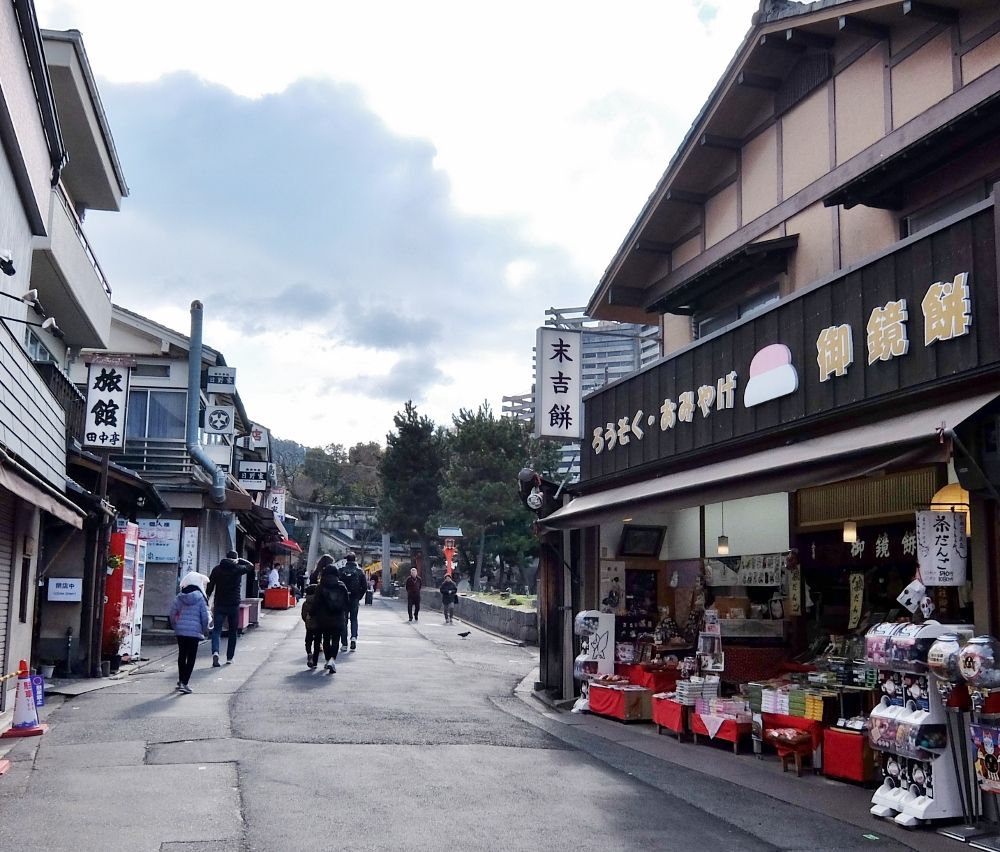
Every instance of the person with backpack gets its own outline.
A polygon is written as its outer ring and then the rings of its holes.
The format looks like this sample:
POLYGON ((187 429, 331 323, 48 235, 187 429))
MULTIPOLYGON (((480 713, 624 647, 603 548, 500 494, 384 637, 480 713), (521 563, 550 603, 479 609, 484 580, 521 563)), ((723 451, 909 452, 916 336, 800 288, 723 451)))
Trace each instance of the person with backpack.
POLYGON ((185 694, 192 694, 188 683, 194 667, 200 642, 204 639, 209 630, 210 621, 207 601, 203 588, 204 576, 195 572, 189 572, 181 581, 181 589, 171 606, 168 614, 169 622, 174 630, 178 647, 178 680, 176 689, 185 694))
POLYGON ((305 625, 306 632, 305 637, 305 645, 307 653, 307 667, 313 669, 317 667, 322 637, 319 621, 316 615, 316 594, 319 586, 315 583, 305 586, 304 597, 301 609, 301 617, 305 625))
POLYGON ((214 604, 213 609, 214 625, 211 636, 212 644, 213 667, 220 667, 219 657, 220 643, 223 621, 227 622, 228 638, 226 660, 227 666, 233 662, 237 641, 239 608, 241 601, 241 586, 243 577, 251 575, 255 569, 253 563, 239 557, 237 552, 232 550, 212 569, 205 594, 206 598, 211 598, 214 591, 214 604))
POLYGON ((454 581, 451 574, 446 574, 442 583, 439 589, 442 600, 442 608, 446 625, 452 623, 452 619, 458 594, 458 586, 454 581))
MULTIPOLYGON (((367 592, 367 579, 363 570, 357 565, 356 556, 353 552, 349 552, 346 557, 346 563, 340 570, 340 578, 346 587, 350 597, 349 615, 350 631, 350 651, 356 650, 358 637, 358 619, 360 602, 367 592)), ((343 635, 343 645, 341 650, 347 650, 347 624, 345 621, 345 631, 343 635)))
POLYGON ((341 639, 346 630, 346 618, 350 608, 350 596, 344 583, 340 580, 338 570, 333 563, 325 565, 318 579, 318 589, 314 596, 315 602, 311 611, 321 635, 326 671, 331 674, 336 673, 335 663, 341 639))

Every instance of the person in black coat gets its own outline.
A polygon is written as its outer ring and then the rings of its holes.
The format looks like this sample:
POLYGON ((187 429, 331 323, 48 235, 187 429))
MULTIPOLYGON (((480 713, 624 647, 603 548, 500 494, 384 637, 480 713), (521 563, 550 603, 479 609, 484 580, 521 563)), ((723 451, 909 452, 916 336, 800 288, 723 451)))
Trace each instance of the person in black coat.
POLYGON ((211 572, 205 595, 210 600, 214 592, 213 618, 214 622, 211 639, 213 667, 219 667, 220 638, 224 619, 228 622, 227 665, 233 662, 237 642, 239 606, 241 602, 241 590, 243 577, 252 575, 254 568, 253 563, 239 557, 237 551, 229 551, 226 555, 211 572))
POLYGON ((452 619, 458 595, 458 587, 453 579, 451 574, 446 574, 444 579, 439 589, 442 600, 442 608, 446 624, 452 623, 452 619))
POLYGON ((335 662, 340 644, 342 634, 346 629, 346 621, 350 606, 350 596, 346 586, 339 578, 339 573, 335 565, 327 564, 318 578, 318 587, 312 609, 312 616, 321 635, 324 655, 326 660, 325 669, 331 674, 336 672, 335 662))

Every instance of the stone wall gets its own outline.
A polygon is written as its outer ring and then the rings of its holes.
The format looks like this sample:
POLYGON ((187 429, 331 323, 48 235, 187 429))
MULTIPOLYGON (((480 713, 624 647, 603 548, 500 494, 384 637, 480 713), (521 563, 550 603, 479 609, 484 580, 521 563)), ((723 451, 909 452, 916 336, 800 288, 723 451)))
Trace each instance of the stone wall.
MULTIPOLYGON (((455 616, 468 623, 514 640, 534 645, 538 644, 538 615, 536 611, 525 611, 478 601, 460 594, 455 609, 455 616)), ((422 608, 441 611, 441 595, 436 589, 423 589, 421 601, 422 608)))

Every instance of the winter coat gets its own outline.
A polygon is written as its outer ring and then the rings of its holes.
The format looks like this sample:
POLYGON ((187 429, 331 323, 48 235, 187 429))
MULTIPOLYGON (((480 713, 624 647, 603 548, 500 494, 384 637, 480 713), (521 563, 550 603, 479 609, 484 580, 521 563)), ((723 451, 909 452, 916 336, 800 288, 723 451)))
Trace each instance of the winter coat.
POLYGON ((324 572, 319 582, 318 590, 314 596, 315 602, 312 609, 312 613, 321 632, 339 632, 350 606, 350 595, 344 583, 340 580, 337 572, 328 568, 324 572))
POLYGON ((316 594, 318 589, 317 585, 313 584, 306 587, 304 591, 305 596, 301 608, 301 617, 305 624, 307 631, 314 632, 319 631, 320 627, 316 611, 316 594))
POLYGON ((422 579, 418 576, 411 576, 406 579, 405 584, 407 595, 409 601, 419 601, 421 597, 422 579))
POLYGON ((168 617, 176 635, 200 639, 204 639, 209 629, 209 615, 207 603, 205 596, 201 590, 195 586, 186 586, 176 597, 171 606, 168 617))
POLYGON ((358 567, 356 562, 352 561, 348 561, 344 567, 340 569, 339 576, 341 580, 347 588, 351 596, 352 601, 359 600, 364 597, 367 590, 367 580, 364 571, 358 567))
POLYGON ((243 559, 236 560, 225 558, 211 571, 205 597, 211 597, 214 591, 215 595, 214 602, 214 607, 237 607, 241 601, 241 581, 244 575, 250 575, 254 568, 253 564, 243 559))
POLYGON ((446 578, 442 583, 439 589, 442 599, 442 604, 446 605, 455 603, 458 595, 458 588, 456 583, 450 578, 446 578))

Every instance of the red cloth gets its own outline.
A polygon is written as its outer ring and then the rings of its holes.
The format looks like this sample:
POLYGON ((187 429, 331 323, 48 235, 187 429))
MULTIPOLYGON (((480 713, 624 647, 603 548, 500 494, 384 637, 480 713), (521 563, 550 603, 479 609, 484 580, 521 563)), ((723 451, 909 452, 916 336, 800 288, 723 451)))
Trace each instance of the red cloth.
MULTIPOLYGON (((752 723, 738 723, 734 720, 726 719, 713 738, 735 743, 741 736, 750 735, 752 728, 752 723)), ((701 715, 693 711, 690 716, 691 729, 694 734, 709 736, 709 731, 702 720, 701 715)))
POLYGON ((866 736, 860 732, 850 732, 826 729, 824 739, 824 761, 823 772, 826 776, 863 782, 870 780, 873 774, 874 762, 866 736))
POLYGON ((652 717, 654 723, 677 733, 684 733, 686 729, 685 720, 685 706, 671 699, 653 697, 652 702, 652 717))
POLYGON ((764 731, 774 728, 792 728, 809 733, 812 738, 812 749, 816 750, 822 744, 824 727, 822 722, 802 717, 790 716, 781 714, 763 713, 762 717, 764 731))
POLYGON ((660 692, 669 692, 675 690, 678 677, 678 670, 648 670, 641 664, 631 664, 617 663, 615 667, 615 673, 628 678, 631 683, 650 689, 655 693, 660 692))
POLYGON ((631 721, 651 718, 650 704, 651 692, 645 689, 639 690, 625 690, 591 683, 589 691, 589 702, 591 712, 625 721, 631 721))

